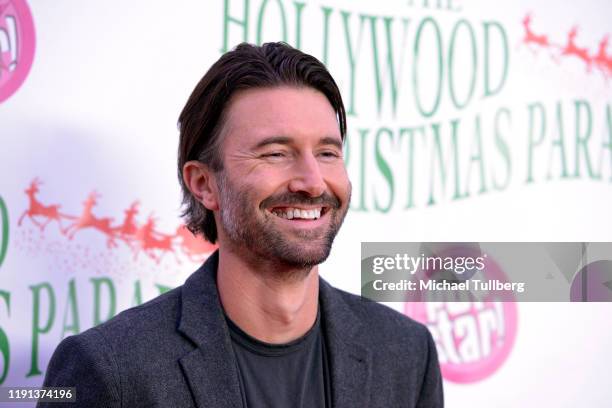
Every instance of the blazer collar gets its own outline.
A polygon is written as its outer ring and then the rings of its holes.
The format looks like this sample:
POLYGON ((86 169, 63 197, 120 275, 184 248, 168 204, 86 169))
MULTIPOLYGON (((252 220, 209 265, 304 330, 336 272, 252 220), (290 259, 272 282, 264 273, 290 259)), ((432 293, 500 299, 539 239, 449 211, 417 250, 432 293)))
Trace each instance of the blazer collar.
MULTIPOLYGON (((198 407, 216 407, 225 408, 242 407, 237 367, 229 333, 218 294, 216 279, 218 263, 218 252, 216 250, 198 270, 189 277, 183 286, 181 294, 181 311, 177 330, 193 342, 197 348, 179 360, 198 407)), ((361 340, 362 323, 346 303, 339 292, 320 277, 319 296, 322 313, 322 320, 329 353, 332 384, 332 399, 334 408, 367 407, 370 383, 371 361, 370 353, 361 340)))
POLYGON ((371 354, 364 340, 363 324, 351 309, 342 296, 340 291, 334 288, 320 277, 319 295, 329 354, 332 383, 332 403, 334 408, 365 407, 369 406, 372 367, 371 354))
POLYGON ((202 408, 212 407, 227 408, 238 408, 242 407, 238 374, 233 350, 218 293, 216 283, 216 275, 218 263, 218 252, 214 252, 198 270, 189 277, 183 286, 181 294, 181 313, 179 319, 178 331, 188 338, 195 344, 196 348, 180 359, 180 364, 186 377, 197 407, 202 408))

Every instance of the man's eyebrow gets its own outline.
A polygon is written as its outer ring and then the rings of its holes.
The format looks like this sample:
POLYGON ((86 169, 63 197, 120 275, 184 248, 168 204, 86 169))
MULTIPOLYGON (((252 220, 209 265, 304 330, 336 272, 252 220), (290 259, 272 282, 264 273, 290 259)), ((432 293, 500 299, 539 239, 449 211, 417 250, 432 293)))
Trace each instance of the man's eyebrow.
POLYGON ((258 142, 253 148, 255 150, 259 149, 267 145, 274 144, 282 144, 286 145, 291 143, 291 138, 284 136, 272 136, 267 138, 266 138, 258 142))
POLYGON ((324 137, 319 141, 319 145, 332 145, 342 151, 343 147, 342 141, 335 137, 333 137, 327 136, 329 137, 324 137))
MULTIPOLYGON (((278 144, 287 145, 292 143, 292 138, 285 136, 272 136, 259 141, 254 147, 254 151, 268 145, 273 144, 278 144)), ((342 141, 335 137, 328 136, 320 139, 318 145, 332 145, 337 148, 341 150, 343 149, 342 141)))

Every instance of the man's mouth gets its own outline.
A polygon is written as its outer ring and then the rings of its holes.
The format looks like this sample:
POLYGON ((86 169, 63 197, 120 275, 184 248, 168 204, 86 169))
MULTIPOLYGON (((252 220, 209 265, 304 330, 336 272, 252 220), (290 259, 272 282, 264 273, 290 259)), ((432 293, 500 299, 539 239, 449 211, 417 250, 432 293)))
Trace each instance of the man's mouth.
POLYGON ((322 207, 301 208, 295 207, 275 207, 270 210, 273 214, 281 218, 291 220, 295 219, 298 220, 316 220, 320 218, 327 213, 329 207, 320 206, 322 207))

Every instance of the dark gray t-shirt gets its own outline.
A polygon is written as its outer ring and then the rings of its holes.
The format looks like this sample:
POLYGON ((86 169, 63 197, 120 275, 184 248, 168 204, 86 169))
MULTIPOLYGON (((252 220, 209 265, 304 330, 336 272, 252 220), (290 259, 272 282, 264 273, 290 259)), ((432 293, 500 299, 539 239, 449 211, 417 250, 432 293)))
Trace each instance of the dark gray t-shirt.
POLYGON ((269 344, 253 338, 242 330, 226 316, 236 358, 243 404, 244 408, 331 408, 331 386, 327 353, 319 310, 315 323, 311 329, 302 337, 286 344, 269 344))

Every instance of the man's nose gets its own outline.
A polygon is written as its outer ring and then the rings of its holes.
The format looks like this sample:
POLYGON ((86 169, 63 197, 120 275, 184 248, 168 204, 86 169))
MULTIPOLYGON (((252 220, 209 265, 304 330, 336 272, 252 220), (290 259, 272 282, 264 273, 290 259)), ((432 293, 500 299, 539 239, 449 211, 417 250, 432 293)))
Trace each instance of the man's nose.
POLYGON ((321 171, 320 164, 313 155, 304 155, 300 160, 298 160, 292 170, 291 180, 289 184, 289 190, 293 192, 304 192, 313 197, 321 196, 326 191, 326 186, 323 175, 321 171))

